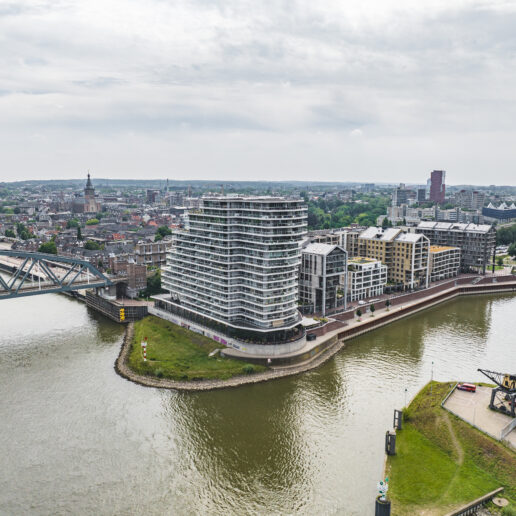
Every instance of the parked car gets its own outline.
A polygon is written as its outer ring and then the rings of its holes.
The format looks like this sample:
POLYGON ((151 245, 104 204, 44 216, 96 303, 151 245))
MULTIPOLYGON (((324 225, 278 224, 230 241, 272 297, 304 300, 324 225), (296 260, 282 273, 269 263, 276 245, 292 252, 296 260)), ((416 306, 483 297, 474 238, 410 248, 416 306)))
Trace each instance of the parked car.
POLYGON ((468 383, 460 383, 457 385, 457 389, 466 391, 471 392, 476 392, 476 385, 468 383))
POLYGON ((313 333, 308 333, 306 337, 307 342, 308 341, 311 341, 316 340, 317 335, 313 333))

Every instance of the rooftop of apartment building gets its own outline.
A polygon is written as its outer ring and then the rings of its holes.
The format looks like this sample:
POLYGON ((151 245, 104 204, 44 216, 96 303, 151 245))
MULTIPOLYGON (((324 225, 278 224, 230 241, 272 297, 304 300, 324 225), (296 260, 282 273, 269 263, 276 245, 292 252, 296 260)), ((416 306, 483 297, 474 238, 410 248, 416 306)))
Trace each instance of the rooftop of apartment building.
POLYGON ((348 264, 364 264, 375 263, 379 261, 377 260, 372 258, 364 257, 353 257, 348 260, 348 264))
POLYGON ((417 227, 421 229, 432 229, 456 231, 466 231, 471 232, 486 233, 490 231, 493 226, 485 224, 464 223, 444 222, 421 221, 417 227))
POLYGON ((431 245, 430 248, 430 252, 432 253, 436 253, 452 250, 459 249, 461 248, 450 246, 445 246, 431 245))
POLYGON ((304 254, 327 255, 332 252, 336 247, 344 251, 344 249, 340 246, 321 243, 311 243, 301 250, 304 254))
POLYGON ((214 195, 208 194, 200 198, 201 200, 224 201, 241 201, 264 202, 274 202, 278 201, 295 202, 300 202, 304 200, 300 197, 284 196, 256 196, 241 194, 228 194, 214 195))
POLYGON ((399 228, 388 228, 384 229, 380 227, 374 227, 374 226, 367 229, 360 234, 360 239, 367 239, 376 240, 389 241, 395 238, 402 230, 399 228))

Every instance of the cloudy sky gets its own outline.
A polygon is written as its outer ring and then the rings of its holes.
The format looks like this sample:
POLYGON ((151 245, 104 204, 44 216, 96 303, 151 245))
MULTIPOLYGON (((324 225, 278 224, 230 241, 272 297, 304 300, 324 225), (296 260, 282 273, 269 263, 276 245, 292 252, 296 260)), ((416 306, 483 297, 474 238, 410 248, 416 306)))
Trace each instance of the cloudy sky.
POLYGON ((446 169, 449 184, 516 184, 516 1, 414 0, 276 0, 0 0, 0 181, 33 178, 79 178, 90 168, 94 177, 195 179, 373 181, 424 182, 432 168, 446 169))

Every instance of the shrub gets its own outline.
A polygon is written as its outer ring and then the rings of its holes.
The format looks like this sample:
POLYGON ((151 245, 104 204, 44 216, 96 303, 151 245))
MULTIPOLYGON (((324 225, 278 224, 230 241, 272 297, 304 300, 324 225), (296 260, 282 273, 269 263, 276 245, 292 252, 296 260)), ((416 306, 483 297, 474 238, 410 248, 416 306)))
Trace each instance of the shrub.
POLYGON ((155 376, 159 378, 162 378, 164 375, 163 369, 159 368, 155 370, 155 376))
POLYGON ((405 407, 402 412, 402 418, 403 422, 408 422, 412 420, 414 416, 413 411, 410 407, 405 407))
POLYGON ((255 369, 253 365, 249 364, 246 364, 242 369, 243 373, 246 374, 251 374, 255 372, 255 369))
POLYGON ((516 516, 516 508, 514 505, 510 505, 505 507, 502 509, 502 515, 505 516, 516 516))

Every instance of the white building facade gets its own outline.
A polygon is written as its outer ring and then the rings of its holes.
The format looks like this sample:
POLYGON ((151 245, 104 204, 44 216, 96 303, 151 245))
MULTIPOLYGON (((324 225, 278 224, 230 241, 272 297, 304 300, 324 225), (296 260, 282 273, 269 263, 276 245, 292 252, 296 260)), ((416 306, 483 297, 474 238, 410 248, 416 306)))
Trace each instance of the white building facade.
POLYGON ((324 317, 328 310, 339 308, 346 309, 346 279, 345 274, 347 267, 347 252, 343 247, 321 243, 310 243, 302 251, 302 259, 300 273, 300 282, 299 293, 301 306, 305 309, 305 313, 319 313, 324 317))
POLYGON ((355 257, 348 261, 347 285, 348 289, 348 300, 352 302, 378 296, 384 294, 384 288, 387 282, 387 266, 383 264, 379 261, 374 259, 363 257, 355 257))
POLYGON ((306 232, 306 208, 302 200, 278 197, 217 196, 202 198, 198 209, 189 210, 187 228, 174 233, 173 245, 167 254, 167 264, 163 270, 163 288, 170 292, 170 297, 159 296, 160 308, 242 338, 271 343, 291 338, 297 332, 301 316, 297 308, 298 294, 298 273, 300 262, 300 244, 306 232))

